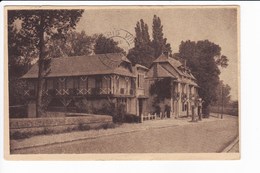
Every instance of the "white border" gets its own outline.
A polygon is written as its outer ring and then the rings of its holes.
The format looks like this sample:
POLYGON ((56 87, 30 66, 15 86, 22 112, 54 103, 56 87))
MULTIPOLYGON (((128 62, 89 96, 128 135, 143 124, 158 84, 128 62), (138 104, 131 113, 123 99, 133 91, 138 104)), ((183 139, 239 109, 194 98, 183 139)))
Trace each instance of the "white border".
MULTIPOLYGON (((260 129, 260 117, 258 108, 260 104, 259 97, 259 93, 260 87, 259 78, 260 53, 259 49, 260 31, 260 25, 259 21, 260 11, 260 2, 238 2, 234 1, 222 2, 218 1, 214 2, 155 2, 83 2, 24 2, 1 2, 0 10, 1 14, 0 25, 0 33, 1 45, 0 50, 2 57, 3 57, 3 25, 3 14, 5 5, 240 5, 241 19, 241 98, 242 104, 241 109, 242 113, 241 122, 241 135, 242 139, 241 144, 241 160, 237 161, 108 161, 104 162, 100 161, 41 161, 34 162, 30 161, 7 161, 3 159, 3 109, 4 101, 2 96, 1 99, 1 111, 2 113, 0 117, 1 127, 0 131, 1 137, 0 148, 0 172, 20 172, 32 173, 37 172, 60 172, 64 173, 71 172, 121 172, 176 172, 209 173, 223 173, 227 172, 231 173, 250 172, 260 172, 259 162, 260 146, 260 139, 259 135, 260 129)), ((0 78, 0 82, 3 84, 4 59, 5 58, 0 58, 0 62, 2 70, 2 74, 0 78)), ((3 93, 4 89, 2 84, 1 86, 0 95, 4 95, 3 93)))

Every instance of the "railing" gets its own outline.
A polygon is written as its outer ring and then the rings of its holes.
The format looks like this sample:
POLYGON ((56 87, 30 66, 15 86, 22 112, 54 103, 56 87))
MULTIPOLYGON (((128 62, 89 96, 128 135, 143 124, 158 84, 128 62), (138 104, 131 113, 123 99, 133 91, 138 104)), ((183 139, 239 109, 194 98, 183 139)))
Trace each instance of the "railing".
POLYGON ((141 122, 148 120, 155 120, 157 118, 157 114, 155 114, 157 113, 153 114, 147 113, 149 114, 141 114, 141 122))
POLYGON ((140 88, 136 90, 136 94, 137 96, 141 95, 145 95, 145 90, 144 89, 140 89, 140 88))
POLYGON ((170 112, 166 113, 168 112, 161 112, 158 114, 154 113, 154 114, 147 113, 149 114, 141 114, 141 122, 149 120, 153 120, 160 119, 170 118, 172 114, 171 110, 170 112), (170 116, 166 114, 170 113, 170 116))

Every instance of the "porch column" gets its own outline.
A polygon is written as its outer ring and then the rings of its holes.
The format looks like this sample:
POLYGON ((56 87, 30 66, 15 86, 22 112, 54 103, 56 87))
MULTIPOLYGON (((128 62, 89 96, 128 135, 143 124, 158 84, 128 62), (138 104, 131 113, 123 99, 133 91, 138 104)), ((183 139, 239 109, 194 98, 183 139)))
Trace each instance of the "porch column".
POLYGON ((112 75, 110 76, 111 84, 111 93, 114 94, 114 76, 112 75))

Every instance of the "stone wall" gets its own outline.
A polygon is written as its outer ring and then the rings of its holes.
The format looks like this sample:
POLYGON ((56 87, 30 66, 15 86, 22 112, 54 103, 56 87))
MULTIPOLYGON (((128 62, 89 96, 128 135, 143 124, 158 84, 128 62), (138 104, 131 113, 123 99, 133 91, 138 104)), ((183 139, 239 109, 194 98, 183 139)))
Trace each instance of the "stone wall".
POLYGON ((80 126, 85 126, 87 125, 90 129, 92 128, 96 128, 100 126, 105 124, 112 123, 112 116, 104 115, 100 115, 80 114, 74 113, 72 114, 68 114, 69 117, 58 117, 52 118, 54 117, 42 118, 33 118, 19 119, 21 118, 10 119, 9 126, 10 124, 10 135, 11 135, 17 132, 22 133, 38 134, 44 131, 50 131, 54 133, 62 132, 71 130, 79 127, 80 126))

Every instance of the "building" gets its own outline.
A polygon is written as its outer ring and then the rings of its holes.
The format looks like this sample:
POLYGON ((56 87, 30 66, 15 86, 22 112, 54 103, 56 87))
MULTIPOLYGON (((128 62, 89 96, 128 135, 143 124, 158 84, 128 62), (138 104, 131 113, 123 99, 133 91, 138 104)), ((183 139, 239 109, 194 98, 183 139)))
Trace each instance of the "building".
MULTIPOLYGON (((194 77, 189 69, 179 61, 164 54, 160 55, 152 64, 147 74, 147 77, 149 80, 150 85, 152 85, 156 82, 163 80, 166 80, 166 83, 169 87, 162 89, 169 97, 163 100, 161 100, 158 106, 162 112, 165 112, 165 107, 169 106, 169 112, 167 116, 172 117, 173 116, 177 118, 181 116, 187 116, 191 115, 192 109, 192 105, 194 105, 198 96, 198 86, 194 77)), ((154 96, 150 94, 149 99, 149 104, 150 102, 149 109, 151 110, 155 109, 151 103, 153 102, 154 96)))
MULTIPOLYGON (((140 111, 138 99, 142 100, 142 99, 146 98, 143 86, 144 78, 144 74, 148 69, 140 65, 132 66, 131 62, 122 54, 108 54, 101 54, 97 55, 73 57, 53 58, 50 65, 50 70, 44 78, 44 87, 42 91, 43 97, 49 97, 48 109, 52 110, 57 109, 62 111, 67 110, 71 111, 77 102, 84 100, 95 110, 101 109, 109 101, 119 104, 124 104, 127 113, 138 115, 140 111)), ((36 63, 22 78, 27 80, 27 88, 24 92, 24 94, 30 101, 30 105, 35 105, 38 70, 38 64, 36 63)))
MULTIPOLYGON (((100 54, 88 56, 69 57, 59 58, 53 58, 50 64, 50 68, 47 74, 44 78, 44 86, 42 91, 43 97, 47 97, 46 101, 47 109, 51 110, 68 111, 86 111, 90 113, 98 113, 102 110, 107 109, 107 104, 111 102, 117 105, 124 105, 125 112, 139 116, 149 114, 154 114, 156 111, 153 104, 154 95, 150 94, 150 89, 152 85, 161 80, 166 79, 170 81, 168 90, 170 97, 164 100, 159 103, 160 111, 163 112, 166 105, 170 106, 170 112, 167 117, 187 115, 191 110, 191 98, 198 96, 198 86, 194 77, 186 67, 178 61, 172 58, 162 55, 157 59, 153 63, 149 69, 137 63, 134 67, 131 62, 122 54, 116 53, 109 54, 100 54), (76 110, 81 107, 84 110, 76 110)), ((29 117, 33 117, 35 113, 35 106, 38 70, 37 62, 22 78, 27 81, 27 87, 23 94, 30 100, 29 106, 32 113, 29 112, 29 117)), ((161 90, 167 90, 165 85, 161 90)))

